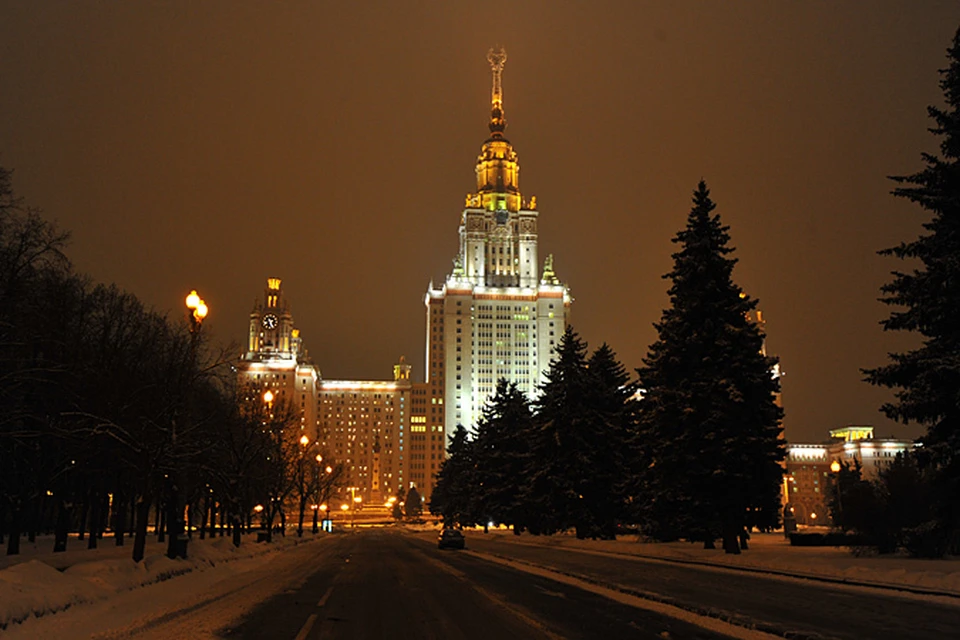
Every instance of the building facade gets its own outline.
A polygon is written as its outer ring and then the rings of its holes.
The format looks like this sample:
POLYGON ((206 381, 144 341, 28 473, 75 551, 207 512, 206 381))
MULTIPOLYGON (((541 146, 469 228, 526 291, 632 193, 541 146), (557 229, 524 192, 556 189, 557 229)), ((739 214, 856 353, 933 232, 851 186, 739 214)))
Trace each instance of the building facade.
POLYGON ((427 329, 426 382, 432 401, 443 407, 443 423, 450 430, 460 425, 472 430, 487 399, 494 394, 498 379, 505 378, 533 400, 568 321, 572 300, 568 288, 555 276, 552 256, 546 256, 542 272, 539 267, 538 240, 539 213, 535 197, 524 199, 519 189, 519 165, 517 153, 503 134, 506 127, 501 79, 506 56, 502 50, 488 54, 493 76, 490 136, 483 144, 476 165, 476 192, 468 194, 460 216, 459 249, 452 271, 440 288, 431 283, 425 297, 427 329))
POLYGON ((414 485, 425 499, 429 499, 445 450, 442 408, 442 398, 434 395, 429 384, 411 382, 411 367, 402 358, 393 368, 393 378, 381 380, 324 380, 318 368, 309 358, 281 287, 281 278, 269 278, 262 299, 255 302, 249 321, 248 344, 237 365, 240 384, 256 389, 259 395, 271 390, 276 403, 292 403, 300 412, 300 432, 290 435, 298 439, 304 433, 319 446, 325 460, 344 465, 343 501, 353 508, 353 498, 360 497, 362 504, 376 505, 414 485))
POLYGON ((827 503, 833 475, 832 464, 837 462, 843 465, 860 464, 863 479, 873 479, 895 460, 897 455, 911 450, 916 446, 914 442, 894 439, 874 439, 872 426, 847 426, 829 431, 831 439, 825 443, 813 444, 795 443, 787 445, 786 471, 783 482, 786 506, 792 509, 797 523, 807 525, 830 525, 827 503))

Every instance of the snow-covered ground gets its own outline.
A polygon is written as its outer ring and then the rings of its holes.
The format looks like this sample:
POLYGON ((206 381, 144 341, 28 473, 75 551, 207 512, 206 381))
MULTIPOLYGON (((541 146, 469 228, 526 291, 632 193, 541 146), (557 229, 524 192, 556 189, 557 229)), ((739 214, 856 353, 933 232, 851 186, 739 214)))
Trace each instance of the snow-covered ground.
MULTIPOLYGON (((638 555, 667 560, 694 562, 734 568, 768 571, 803 577, 826 578, 871 585, 901 587, 960 596, 960 558, 930 560, 910 558, 904 555, 875 556, 855 556, 847 548, 824 547, 792 547, 781 533, 753 534, 750 540, 750 548, 739 555, 726 555, 722 549, 704 551, 702 543, 652 543, 642 541, 635 536, 622 536, 615 541, 578 540, 571 534, 549 536, 513 535, 511 531, 503 529, 491 529, 488 535, 499 535, 521 544, 534 544, 638 555)), ((484 536, 481 528, 469 533, 468 538, 484 536)))
MULTIPOLYGON (((229 538, 219 537, 202 541, 195 539, 189 544, 188 559, 170 560, 164 554, 167 545, 155 542, 148 543, 144 560, 139 563, 132 562, 130 555, 132 551, 131 540, 125 547, 116 547, 111 540, 104 539, 97 550, 87 550, 84 544, 72 539, 66 553, 52 554, 52 540, 38 539, 37 543, 24 545, 20 556, 4 557, 0 577, 0 637, 25 632, 22 637, 39 637, 35 623, 56 613, 85 604, 109 602, 121 597, 134 601, 139 595, 130 596, 130 592, 146 592, 141 587, 166 581, 176 576, 200 570, 204 583, 246 571, 268 561, 275 553, 315 539, 309 532, 301 540, 292 535, 277 537, 272 545, 256 544, 254 535, 246 536, 240 547, 236 549, 229 538)), ((126 608, 128 612, 140 613, 148 607, 155 610, 158 604, 158 590, 154 589, 145 597, 141 607, 131 602, 126 608)), ((171 590, 171 595, 182 598, 186 594, 181 580, 175 580, 179 584, 171 590)), ((190 582, 194 585, 199 582, 191 577, 190 582)), ((66 612, 53 617, 67 617, 66 612)))
MULTIPOLYGON (((166 545, 150 542, 144 562, 134 564, 130 559, 131 546, 117 548, 106 538, 97 550, 87 550, 83 544, 71 539, 70 552, 52 554, 52 540, 40 539, 36 545, 24 545, 22 556, 0 558, 0 638, 61 639, 67 637, 125 638, 214 637, 266 598, 290 588, 309 577, 309 556, 319 549, 336 536, 306 534, 301 540, 290 534, 271 545, 256 544, 250 536, 236 550, 227 537, 190 542, 188 560, 169 560, 163 555, 166 545)), ((702 550, 702 545, 683 543, 646 543, 628 535, 615 541, 577 540, 574 535, 515 536, 508 530, 491 529, 487 535, 479 529, 468 533, 468 539, 494 535, 516 544, 530 544, 637 555, 669 561, 697 562, 732 568, 771 571, 794 576, 830 578, 862 584, 916 588, 960 597, 960 560, 921 560, 900 556, 858 557, 841 548, 791 547, 781 534, 753 534, 750 549, 739 556, 726 555, 720 550, 702 550)), ((409 528, 432 539, 433 526, 425 525, 409 528)))

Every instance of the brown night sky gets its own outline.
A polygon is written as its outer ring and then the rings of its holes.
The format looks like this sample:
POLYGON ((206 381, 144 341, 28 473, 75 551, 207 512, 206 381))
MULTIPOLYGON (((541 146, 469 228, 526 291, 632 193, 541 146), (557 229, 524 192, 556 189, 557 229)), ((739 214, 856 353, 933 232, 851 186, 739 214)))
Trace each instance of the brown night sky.
POLYGON ((269 275, 280 277, 311 354, 326 378, 386 378, 402 353, 422 377, 425 328, 422 297, 431 278, 439 282, 451 268, 464 194, 474 189, 474 162, 486 133, 490 89, 486 50, 501 43, 510 55, 503 78, 508 135, 520 155, 522 192, 539 198, 541 255, 555 253, 557 274, 572 288, 574 326, 593 348, 607 340, 630 370, 640 365, 665 304, 672 238, 683 225, 697 180, 705 177, 737 249, 736 281, 759 300, 767 321, 768 349, 782 358, 787 434, 791 440, 823 439, 827 429, 847 423, 875 424, 880 435, 917 436, 921 431, 889 423, 876 409, 889 395, 860 382, 859 368, 881 364, 886 353, 912 344, 909 337, 884 334, 877 324, 887 311, 875 298, 897 262, 874 251, 917 235, 927 213, 890 197, 888 176, 918 170, 921 151, 936 151, 925 107, 941 100, 938 70, 960 18, 957 2, 666 2, 363 2, 0 2, 0 164, 15 169, 15 189, 74 234, 70 254, 79 269, 129 289, 159 309, 177 313, 188 289, 198 288, 213 309, 208 326, 220 341, 244 340, 248 313, 269 275))

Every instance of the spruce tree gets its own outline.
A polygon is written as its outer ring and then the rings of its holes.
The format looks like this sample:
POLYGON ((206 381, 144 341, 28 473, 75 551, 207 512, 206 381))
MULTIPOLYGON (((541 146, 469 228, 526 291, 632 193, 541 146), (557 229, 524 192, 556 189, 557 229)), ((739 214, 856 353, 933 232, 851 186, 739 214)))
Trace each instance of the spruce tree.
POLYGON ((531 440, 531 466, 529 474, 530 481, 526 487, 525 500, 531 520, 528 527, 532 533, 550 534, 576 526, 578 537, 584 537, 593 527, 583 493, 587 479, 593 471, 590 459, 588 434, 592 427, 587 407, 590 386, 587 374, 586 345, 571 327, 567 328, 557 347, 557 356, 552 362, 545 376, 540 395, 535 404, 535 425, 531 440))
POLYGON ((429 508, 432 514, 441 516, 446 526, 476 524, 471 512, 471 505, 475 498, 475 465, 473 453, 473 444, 466 429, 461 425, 457 425, 447 448, 447 457, 441 465, 431 497, 429 508))
POLYGON ((777 360, 764 356, 762 331, 749 317, 758 301, 744 294, 731 278, 736 259, 731 257, 729 228, 723 225, 702 179, 695 192, 686 227, 673 240, 681 249, 673 254, 674 268, 664 277, 671 280, 670 306, 655 326, 659 336, 638 372, 644 395, 640 405, 642 456, 645 466, 641 489, 633 496, 643 504, 648 532, 661 539, 681 537, 704 541, 708 548, 721 534, 727 552, 739 553, 738 535, 747 525, 773 526, 777 523, 783 446, 780 439, 782 411, 775 401, 780 382, 771 374, 777 360))
POLYGON ((518 533, 523 530, 523 510, 520 496, 522 487, 525 483, 529 456, 529 443, 532 424, 532 415, 528 400, 515 384, 502 379, 498 381, 495 394, 488 400, 477 428, 474 446, 476 466, 477 488, 479 495, 477 506, 478 516, 482 516, 484 523, 491 521, 514 526, 514 531, 518 533))
POLYGON ((891 178, 899 185, 892 194, 907 199, 932 213, 932 219, 922 226, 929 233, 879 253, 910 261, 916 267, 908 273, 894 272, 892 281, 882 288, 884 303, 900 308, 881 323, 885 330, 917 332, 923 337, 922 345, 912 351, 890 354, 891 363, 865 372, 867 382, 897 390, 893 401, 880 408, 889 418, 906 423, 915 422, 927 427, 920 458, 931 468, 937 491, 938 519, 930 524, 931 535, 938 537, 941 554, 952 544, 952 552, 960 552, 960 148, 960 34, 958 30, 948 51, 948 66, 940 72, 946 108, 927 107, 935 125, 930 131, 940 138, 940 155, 922 153, 925 168, 911 175, 891 178))
POLYGON ((617 522, 624 518, 624 479, 629 473, 630 444, 634 433, 636 417, 636 404, 633 400, 636 387, 610 347, 605 342, 588 359, 588 379, 590 391, 588 409, 593 417, 590 431, 585 435, 592 469, 583 490, 592 519, 596 526, 594 535, 606 539, 615 539, 617 522))

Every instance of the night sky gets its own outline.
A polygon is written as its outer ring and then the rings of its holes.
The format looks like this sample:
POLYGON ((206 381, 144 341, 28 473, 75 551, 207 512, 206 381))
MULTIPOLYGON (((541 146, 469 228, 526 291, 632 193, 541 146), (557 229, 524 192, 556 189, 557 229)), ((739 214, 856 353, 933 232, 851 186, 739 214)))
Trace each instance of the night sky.
POLYGON ((553 252, 558 276, 572 288, 574 328, 594 347, 608 341, 630 371, 641 364, 665 305, 674 235, 684 226, 692 191, 703 176, 738 251, 734 280, 759 300, 767 323, 768 350, 782 360, 786 434, 793 441, 822 440, 827 430, 847 423, 874 424, 879 436, 915 437, 922 431, 888 422, 877 409, 891 394, 862 383, 859 369, 884 363, 887 352, 912 346, 916 338, 883 333, 877 322, 888 312, 875 298, 897 261, 874 252, 918 235, 927 212, 890 196, 887 177, 919 170, 921 151, 937 151, 925 106, 942 102, 938 71, 960 19, 960 3, 944 2, 481 2, 32 2, 0 0, 0 165, 13 168, 16 191, 74 235, 69 253, 78 269, 135 293, 158 310, 179 314, 188 289, 197 288, 212 308, 206 327, 218 341, 244 343, 249 310, 270 276, 281 277, 297 324, 324 378, 386 379, 402 353, 422 379, 425 329, 424 294, 431 278, 439 284, 452 267, 464 194, 475 189, 474 162, 487 133, 491 82, 486 51, 499 43, 509 53, 503 80, 508 136, 520 156, 522 194, 538 196, 541 257, 553 252))

